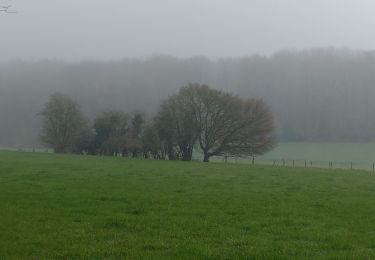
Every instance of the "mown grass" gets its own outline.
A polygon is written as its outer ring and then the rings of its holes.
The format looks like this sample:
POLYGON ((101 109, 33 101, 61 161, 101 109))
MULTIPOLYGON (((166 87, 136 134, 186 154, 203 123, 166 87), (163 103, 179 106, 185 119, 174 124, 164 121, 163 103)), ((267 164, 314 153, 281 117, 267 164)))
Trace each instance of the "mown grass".
POLYGON ((0 259, 159 259, 190 259, 297 258, 341 258, 364 259, 375 258, 375 176, 368 172, 221 164, 186 163, 180 162, 47 154, 37 153, 0 152, 0 259))

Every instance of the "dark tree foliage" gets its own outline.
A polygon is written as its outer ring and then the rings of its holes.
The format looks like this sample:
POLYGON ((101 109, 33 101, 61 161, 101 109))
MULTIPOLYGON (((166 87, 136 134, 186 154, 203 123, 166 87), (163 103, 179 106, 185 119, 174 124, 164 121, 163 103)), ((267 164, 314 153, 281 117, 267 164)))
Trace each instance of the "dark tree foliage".
POLYGON ((185 89, 181 89, 179 93, 171 96, 161 104, 157 120, 160 138, 167 148, 167 153, 170 159, 175 159, 180 158, 185 161, 190 161, 192 158, 193 148, 198 136, 198 131, 196 122, 194 116, 192 107, 190 106, 191 102, 190 97, 187 93, 183 93, 185 89), (178 149, 175 149, 177 145, 178 149))
POLYGON ((114 111, 102 112, 95 120, 93 128, 94 128, 96 134, 94 139, 95 145, 97 148, 97 153, 105 155, 112 155, 118 153, 127 153, 126 147, 127 135, 129 132, 129 118, 127 114, 122 112, 114 111))
POLYGON ((127 147, 128 149, 131 153, 133 157, 137 157, 142 151, 143 150, 142 137, 145 120, 143 115, 140 113, 134 113, 131 119, 131 123, 130 136, 127 137, 127 147))
POLYGON ((140 137, 142 134, 143 128, 145 121, 143 114, 136 112, 138 113, 134 113, 131 119, 131 131, 132 137, 136 138, 140 138, 140 137))
POLYGON ((43 118, 43 123, 41 139, 44 144, 53 148, 56 153, 61 153, 76 152, 78 148, 78 145, 81 141, 83 136, 87 135, 88 129, 87 121, 81 113, 79 105, 69 97, 60 93, 51 94, 49 101, 45 104, 44 108, 40 114, 43 118))
POLYGON ((93 145, 90 147, 95 147, 93 153, 96 153, 106 155, 128 155, 129 153, 134 157, 136 157, 143 152, 142 138, 145 120, 143 114, 137 113, 130 115, 124 112, 116 111, 108 111, 100 114, 94 121, 93 129, 96 131, 93 139, 93 145))
POLYGON ((141 137, 142 142, 143 146, 142 145, 144 159, 145 158, 147 158, 151 157, 155 159, 163 159, 165 158, 165 154, 163 154, 162 149, 160 138, 157 127, 156 127, 155 123, 151 123, 147 125, 145 125, 143 133, 141 137))

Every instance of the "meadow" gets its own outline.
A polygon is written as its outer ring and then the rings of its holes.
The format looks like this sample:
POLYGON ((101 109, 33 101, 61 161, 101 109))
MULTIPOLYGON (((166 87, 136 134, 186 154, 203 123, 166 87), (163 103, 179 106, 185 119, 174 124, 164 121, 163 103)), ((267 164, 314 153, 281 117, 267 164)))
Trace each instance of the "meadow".
POLYGON ((370 259, 375 258, 375 174, 366 171, 236 164, 162 161, 103 157, 0 151, 0 259, 202 259, 237 259, 252 258, 267 259, 274 258, 287 259, 308 258, 312 259, 327 258, 370 259))

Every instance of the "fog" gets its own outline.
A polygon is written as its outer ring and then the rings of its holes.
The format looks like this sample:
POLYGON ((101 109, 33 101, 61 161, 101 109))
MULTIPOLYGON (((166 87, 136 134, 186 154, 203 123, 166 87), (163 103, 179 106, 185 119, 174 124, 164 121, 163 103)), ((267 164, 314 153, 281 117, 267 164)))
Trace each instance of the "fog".
POLYGON ((108 1, 90 0, 32 0, 0 0, 0 5, 11 5, 16 14, 5 14, 0 12, 0 60, 21 59, 60 59, 72 61, 78 61, 83 59, 110 60, 128 57, 149 57, 154 54, 163 54, 181 57, 200 56, 207 56, 211 58, 226 57, 237 57, 255 54, 270 55, 282 49, 305 49, 319 47, 330 47, 372 50, 375 45, 375 2, 371 0, 244 0, 117 0, 108 1))
POLYGON ((0 0, 0 146, 37 146, 40 129, 40 112, 49 95, 57 91, 70 95, 79 102, 85 114, 91 119, 101 112, 107 110, 121 110, 127 112, 144 111, 151 116, 156 111, 160 101, 190 82, 209 84, 214 88, 226 90, 245 97, 263 98, 271 106, 275 116, 276 134, 279 140, 312 141, 362 141, 375 140, 375 119, 372 115, 375 105, 372 99, 375 95, 375 15, 375 2, 371 0, 350 1, 346 0, 234 0, 230 1, 222 0, 126 0, 122 1, 74 0, 0 0))
POLYGON ((150 116, 154 114, 161 100, 176 92, 178 88, 190 82, 205 83, 213 87, 232 92, 243 97, 263 98, 271 107, 275 116, 277 137, 281 141, 289 140, 298 141, 362 141, 375 140, 375 118, 372 111, 375 111, 375 103, 372 99, 375 95, 375 52, 362 52, 332 49, 314 49, 298 52, 279 52, 269 58, 264 56, 254 56, 245 58, 212 60, 204 57, 189 58, 185 59, 166 56, 155 56, 149 59, 125 59, 114 62, 90 62, 70 63, 54 61, 26 62, 13 62, 3 63, 0 67, 0 146, 36 146, 40 123, 40 119, 37 115, 47 101, 49 95, 57 91, 68 95, 77 100, 86 115, 91 119, 100 112, 108 110, 119 110, 127 112, 144 111, 150 116))

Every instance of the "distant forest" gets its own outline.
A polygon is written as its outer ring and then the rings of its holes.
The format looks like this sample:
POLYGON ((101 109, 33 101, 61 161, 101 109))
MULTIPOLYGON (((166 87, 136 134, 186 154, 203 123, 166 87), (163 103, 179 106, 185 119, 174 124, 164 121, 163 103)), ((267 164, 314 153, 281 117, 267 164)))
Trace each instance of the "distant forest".
POLYGON ((84 113, 92 119, 102 111, 117 110, 127 112, 141 111, 151 116, 155 114, 161 100, 176 92, 179 88, 191 82, 209 85, 214 88, 230 91, 244 98, 262 98, 271 106, 275 120, 276 134, 279 141, 364 141, 375 140, 375 52, 329 49, 314 49, 302 51, 281 51, 269 57, 253 56, 240 58, 210 59, 204 57, 178 58, 166 56, 156 56, 146 59, 125 59, 111 62, 93 61, 70 63, 59 61, 13 61, 0 64, 0 146, 29 147, 40 146, 38 138, 42 121, 38 115, 52 93, 61 92, 74 98, 80 105, 84 113))

